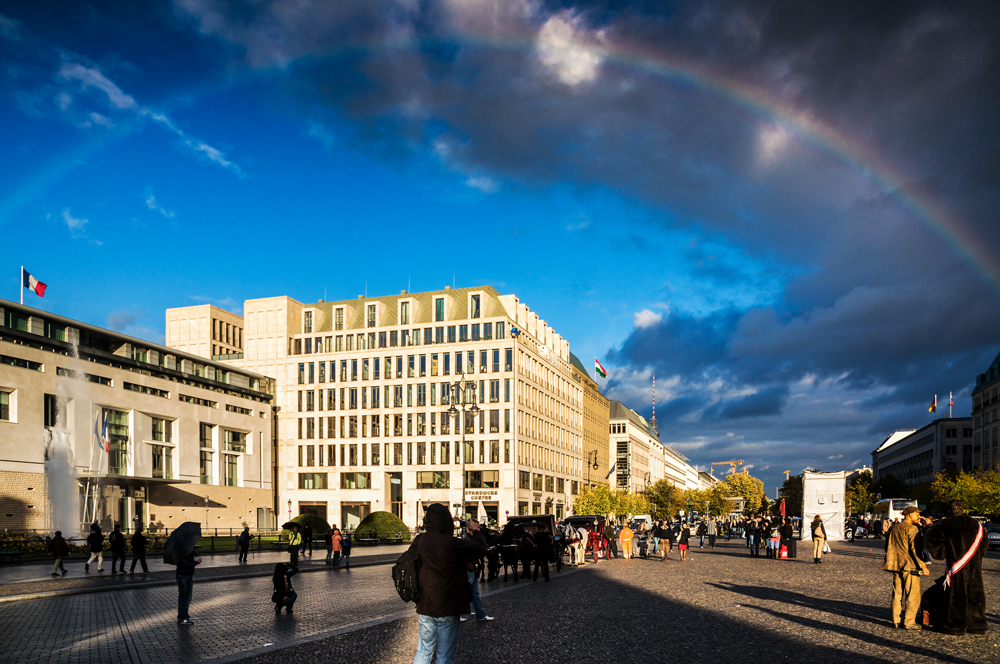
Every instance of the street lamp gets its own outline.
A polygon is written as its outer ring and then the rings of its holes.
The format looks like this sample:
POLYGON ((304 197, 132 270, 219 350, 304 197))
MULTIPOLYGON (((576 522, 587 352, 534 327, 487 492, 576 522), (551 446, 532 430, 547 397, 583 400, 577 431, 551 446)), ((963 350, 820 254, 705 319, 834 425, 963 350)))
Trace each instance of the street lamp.
POLYGON ((452 386, 452 393, 451 406, 447 412, 455 421, 457 426, 461 426, 462 438, 462 518, 465 519, 466 509, 466 491, 467 485, 466 464, 468 453, 465 436, 466 432, 465 422, 459 422, 459 412, 472 414, 473 420, 480 410, 476 402, 476 385, 474 380, 466 380, 464 374, 460 374, 459 379, 452 386), (471 403, 467 402, 465 396, 471 390, 471 403), (461 394, 461 400, 458 399, 461 394))
POLYGON ((290 521, 292 517, 292 501, 290 498, 287 502, 288 510, 288 517, 290 521))
POLYGON ((692 515, 691 511, 692 507, 692 502, 690 496, 687 501, 687 517, 688 521, 692 521, 692 515))
POLYGON ((598 470, 598 450, 593 450, 587 453, 588 459, 588 463, 587 467, 588 473, 588 487, 592 488, 590 477, 590 472, 591 466, 594 470, 598 470), (591 463, 591 456, 593 456, 593 460, 591 463))

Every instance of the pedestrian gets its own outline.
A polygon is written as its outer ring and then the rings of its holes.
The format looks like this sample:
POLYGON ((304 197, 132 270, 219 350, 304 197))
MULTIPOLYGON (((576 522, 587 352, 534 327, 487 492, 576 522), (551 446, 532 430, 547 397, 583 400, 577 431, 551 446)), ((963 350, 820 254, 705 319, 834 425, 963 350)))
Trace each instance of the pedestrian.
POLYGON ((289 544, 287 550, 290 556, 289 565, 297 570, 298 568, 298 559, 300 548, 302 544, 302 536, 299 531, 299 525, 294 523, 291 526, 291 530, 289 536, 289 544))
POLYGON ((86 540, 88 551, 91 555, 85 565, 85 572, 89 572, 90 564, 96 560, 98 561, 98 571, 103 571, 103 547, 104 537, 98 524, 95 523, 91 525, 91 531, 86 540))
POLYGON ((63 564, 63 559, 69 556, 69 547, 62 535, 61 531, 56 531, 49 545, 49 553, 55 560, 52 570, 51 576, 55 577, 59 576, 59 570, 64 576, 67 572, 63 564))
POLYGON ((920 575, 929 575, 929 569, 921 558, 921 547, 917 541, 919 536, 918 522, 920 517, 919 507, 909 506, 903 512, 903 521, 891 529, 888 536, 883 570, 893 572, 893 585, 891 607, 891 619, 894 627, 915 630, 921 629, 920 625, 915 622, 921 601, 920 575))
POLYGON ((341 536, 340 547, 341 545, 341 556, 340 561, 344 563, 346 571, 350 569, 350 562, 349 564, 352 544, 352 539, 350 533, 346 531, 344 531, 341 536))
POLYGON ((131 544, 133 557, 130 569, 130 574, 134 574, 135 569, 137 562, 141 563, 142 571, 144 575, 149 573, 145 557, 147 540, 141 530, 141 525, 138 525, 136 531, 131 539, 131 544))
POLYGON ((302 547, 302 554, 304 555, 308 548, 308 554, 311 555, 312 551, 312 542, 313 532, 309 523, 305 523, 302 529, 302 536, 303 540, 302 547))
POLYGON ((928 529, 925 538, 926 544, 934 559, 944 559, 948 568, 943 584, 942 604, 938 609, 943 619, 935 627, 943 633, 957 635, 965 633, 982 634, 988 631, 985 610, 986 599, 982 576, 982 562, 988 547, 988 539, 981 524, 965 514, 964 502, 958 500, 950 502, 948 510, 949 515, 928 529))
POLYGON ((202 558, 195 558, 196 549, 194 549, 176 563, 176 581, 178 588, 178 613, 177 620, 179 624, 186 625, 194 624, 189 615, 189 607, 191 602, 193 589, 193 577, 196 566, 202 563, 202 558))
POLYGON ((675 536, 672 524, 665 522, 664 526, 661 532, 661 542, 662 556, 661 563, 669 559, 669 554, 673 547, 675 536))
POLYGON ((700 539, 700 548, 704 548, 705 538, 707 534, 707 527, 705 521, 701 519, 697 527, 697 534, 700 539))
POLYGON ((714 519, 714 517, 710 516, 706 527, 706 531, 708 536, 710 548, 715 548, 716 540, 718 532, 718 523, 714 519))
POLYGON ((691 535, 691 531, 686 520, 681 525, 678 538, 678 546, 681 562, 686 561, 686 554, 689 547, 689 542, 691 535))
POLYGON ((540 568, 545 582, 549 582, 549 563, 552 562, 553 553, 553 549, 551 537, 547 531, 541 529, 536 531, 533 537, 534 549, 534 554, 533 558, 534 566, 532 580, 537 581, 540 568))
MULTIPOLYGON (((483 608, 482 603, 479 583, 479 579, 482 562, 482 558, 479 558, 474 561, 467 564, 467 575, 472 591, 472 602, 473 612, 477 621, 482 622, 494 621, 494 617, 488 615, 483 608)), ((463 541, 467 541, 474 540, 471 529, 467 529, 463 537, 463 541)), ((476 524, 477 530, 480 524, 474 519, 469 521, 470 527, 472 523, 476 524)), ((463 623, 468 618, 463 614, 460 619, 463 623)))
POLYGON ((323 535, 324 545, 326 549, 325 565, 332 565, 333 545, 333 540, 334 528, 329 528, 323 535))
POLYGON ((814 561, 816 564, 820 564, 822 555, 827 538, 825 527, 820 515, 815 515, 814 519, 811 524, 811 534, 813 543, 814 561))
POLYGON ((632 558, 632 541, 634 533, 628 524, 624 524, 619 534, 619 539, 622 545, 622 554, 625 559, 632 558))
POLYGON ((438 503, 434 503, 427 507, 424 518, 425 532, 419 536, 414 543, 420 558, 419 580, 422 591, 416 606, 419 624, 419 635, 414 664, 430 664, 437 649, 436 664, 453 664, 460 630, 460 616, 469 612, 469 599, 470 591, 466 564, 486 554, 486 542, 476 522, 470 522, 471 538, 464 540, 455 539, 452 519, 447 507, 438 503))
POLYGON ((238 538, 237 544, 238 542, 239 551, 238 562, 245 563, 247 562, 247 556, 252 537, 249 531, 249 526, 245 526, 238 538))
POLYGON ((759 557, 760 537, 758 520, 755 518, 748 520, 746 526, 746 535, 751 557, 759 557))
POLYGON ((788 559, 794 558, 793 545, 794 547, 794 528, 789 517, 785 517, 780 528, 781 548, 779 551, 779 557, 781 557, 781 550, 784 549, 785 555, 788 559))
POLYGON ((332 565, 334 566, 338 565, 342 554, 342 534, 335 524, 332 529, 333 533, 331 536, 331 545, 333 554, 332 565))
POLYGON ((768 558, 774 559, 778 559, 780 554, 779 550, 780 546, 781 533, 780 532, 781 524, 779 516, 772 519, 772 520, 769 526, 768 541, 768 558))
POLYGON ((109 536, 108 540, 110 549, 112 554, 112 574, 119 572, 119 560, 121 573, 125 573, 126 542, 121 530, 120 524, 115 523, 112 532, 109 536))
POLYGON ((276 563, 272 577, 273 587, 273 591, 271 600, 275 605, 275 613, 280 614, 283 607, 285 608, 287 615, 293 613, 293 605, 297 598, 297 594, 291 583, 291 578, 296 574, 298 570, 283 563, 276 563))
POLYGON ((615 535, 614 527, 610 522, 605 525, 604 537, 607 543, 606 558, 609 559, 618 557, 617 543, 617 539, 615 535))

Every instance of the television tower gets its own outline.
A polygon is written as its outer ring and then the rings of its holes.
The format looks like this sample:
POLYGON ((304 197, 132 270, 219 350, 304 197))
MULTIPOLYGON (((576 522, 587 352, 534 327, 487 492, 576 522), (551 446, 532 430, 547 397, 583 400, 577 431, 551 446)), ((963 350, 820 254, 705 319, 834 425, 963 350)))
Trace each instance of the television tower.
POLYGON ((657 420, 655 414, 655 374, 653 374, 652 379, 652 415, 650 423, 652 428, 655 433, 658 438, 660 434, 658 427, 657 420))

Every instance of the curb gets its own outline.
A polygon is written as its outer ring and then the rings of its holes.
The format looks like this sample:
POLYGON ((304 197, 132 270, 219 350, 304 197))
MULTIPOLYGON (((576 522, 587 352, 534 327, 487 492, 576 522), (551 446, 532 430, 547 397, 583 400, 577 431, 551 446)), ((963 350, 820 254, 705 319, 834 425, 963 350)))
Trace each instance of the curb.
MULTIPOLYGON (((0 597, 0 604, 38 599, 115 591, 167 586, 175 586, 176 580, 153 581, 124 584, 112 587, 99 586, 47 591, 4 596, 0 597)), ((200 578, 196 583, 205 583, 249 578, 270 577, 271 572, 248 572, 237 574, 226 574, 200 578)), ((355 567, 363 567, 394 564, 396 560, 384 561, 360 561, 351 565, 355 567)), ((324 565, 300 569, 299 573, 312 573, 324 571, 332 572, 335 568, 331 568, 324 565)))

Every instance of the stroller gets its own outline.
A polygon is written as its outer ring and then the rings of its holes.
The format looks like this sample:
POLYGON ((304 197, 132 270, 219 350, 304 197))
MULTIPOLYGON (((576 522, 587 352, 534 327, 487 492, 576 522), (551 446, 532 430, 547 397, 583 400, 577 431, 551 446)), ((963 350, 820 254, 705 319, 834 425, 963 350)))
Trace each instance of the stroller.
POLYGON ((644 559, 648 558, 648 538, 645 534, 637 538, 637 543, 638 553, 640 557, 644 559))

